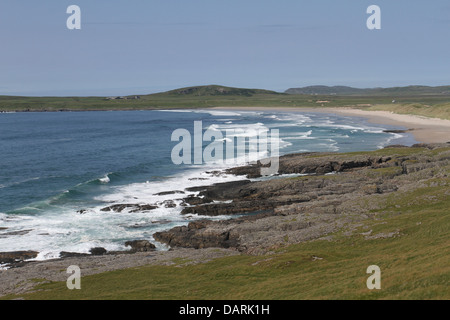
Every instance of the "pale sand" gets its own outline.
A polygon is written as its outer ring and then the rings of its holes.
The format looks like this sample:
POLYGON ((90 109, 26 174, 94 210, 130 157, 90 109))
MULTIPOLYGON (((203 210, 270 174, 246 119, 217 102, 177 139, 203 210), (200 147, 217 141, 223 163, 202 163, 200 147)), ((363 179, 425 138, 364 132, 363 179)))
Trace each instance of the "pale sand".
POLYGON ((399 114, 386 111, 369 111, 351 108, 320 108, 270 107, 216 107, 211 109, 224 110, 261 111, 301 112, 306 112, 329 113, 347 116, 362 117, 367 118, 369 122, 380 124, 384 124, 404 127, 410 130, 417 141, 425 143, 445 143, 450 142, 450 120, 431 118, 413 115, 399 114))

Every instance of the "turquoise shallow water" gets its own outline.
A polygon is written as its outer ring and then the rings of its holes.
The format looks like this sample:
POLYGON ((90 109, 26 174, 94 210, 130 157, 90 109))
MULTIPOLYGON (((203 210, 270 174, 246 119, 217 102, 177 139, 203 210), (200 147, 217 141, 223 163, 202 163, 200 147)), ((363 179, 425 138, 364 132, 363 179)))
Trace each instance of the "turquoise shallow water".
POLYGON ((96 112, 28 113, 0 113, 0 228, 9 228, 0 231, 0 251, 33 250, 42 252, 39 258, 45 259, 57 256, 60 251, 88 252, 91 247, 101 246, 111 250, 124 249, 123 244, 127 239, 151 239, 154 232, 183 224, 198 217, 194 216, 186 217, 179 214, 180 208, 166 208, 163 201, 170 200, 180 203, 180 195, 156 195, 160 192, 185 189, 186 187, 235 179, 236 177, 208 175, 205 171, 224 168, 211 165, 175 165, 171 158, 171 150, 179 143, 170 139, 175 129, 185 129, 194 134, 194 121, 202 121, 203 129, 211 129, 225 134, 226 130, 256 128, 278 129, 280 134, 280 154, 315 151, 333 151, 340 152, 372 150, 391 144, 411 145, 416 142, 410 135, 382 133, 384 129, 402 129, 396 127, 371 124, 360 118, 351 118, 328 114, 309 113, 191 110, 177 111, 130 111, 96 112), (158 209, 144 213, 104 213, 99 209, 114 203, 159 203, 158 209), (5 234, 20 231, 16 236, 5 234), (78 210, 85 210, 85 214, 78 214, 78 210))

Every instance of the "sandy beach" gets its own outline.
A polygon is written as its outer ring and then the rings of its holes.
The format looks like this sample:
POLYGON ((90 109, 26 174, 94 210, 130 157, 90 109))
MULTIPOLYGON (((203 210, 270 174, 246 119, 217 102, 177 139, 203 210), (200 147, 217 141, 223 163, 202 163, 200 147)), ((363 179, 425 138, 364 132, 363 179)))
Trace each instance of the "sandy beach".
POLYGON ((212 109, 223 110, 236 110, 261 111, 303 112, 331 113, 345 116, 362 117, 368 119, 369 122, 380 124, 384 124, 404 127, 411 131, 417 141, 425 143, 443 143, 450 142, 450 120, 431 118, 413 115, 402 114, 398 114, 386 111, 369 111, 351 108, 290 108, 282 107, 278 108, 258 107, 228 107, 226 108, 218 107, 212 109))

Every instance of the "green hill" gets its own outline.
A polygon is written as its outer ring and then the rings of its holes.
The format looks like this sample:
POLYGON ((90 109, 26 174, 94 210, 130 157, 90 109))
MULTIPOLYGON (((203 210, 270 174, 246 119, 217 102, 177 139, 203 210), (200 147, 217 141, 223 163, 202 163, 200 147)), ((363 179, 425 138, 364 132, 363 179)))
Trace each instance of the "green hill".
POLYGON ((196 86, 177 89, 166 92, 158 95, 179 96, 198 96, 202 97, 207 96, 244 96, 249 97, 260 94, 279 95, 283 94, 274 91, 258 89, 248 89, 229 87, 217 85, 208 85, 206 86, 196 86))
POLYGON ((39 97, 17 96, 4 96, 0 95, 0 111, 71 111, 114 110, 140 110, 159 109, 182 108, 200 108, 222 106, 249 106, 260 105, 269 102, 273 105, 279 105, 279 100, 289 95, 269 90, 258 89, 236 88, 217 85, 207 85, 205 86, 197 86, 182 88, 160 93, 121 96, 99 97, 39 97))

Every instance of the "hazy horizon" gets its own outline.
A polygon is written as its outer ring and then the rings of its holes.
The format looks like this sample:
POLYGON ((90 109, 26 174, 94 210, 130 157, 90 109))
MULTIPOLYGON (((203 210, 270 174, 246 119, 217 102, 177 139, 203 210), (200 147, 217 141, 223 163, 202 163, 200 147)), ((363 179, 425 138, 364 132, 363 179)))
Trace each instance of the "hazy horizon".
POLYGON ((290 88, 320 85, 365 88, 419 85, 434 86, 449 85, 449 69, 450 43, 445 41, 450 25, 450 5, 444 0, 429 2, 419 0, 340 2, 325 0, 314 2, 291 0, 278 1, 268 0, 226 1, 197 0, 145 1, 140 0, 126 1, 49 0, 44 2, 4 0, 0 6, 0 39, 2 46, 0 53, 0 95, 43 96, 107 96, 157 93, 183 87, 216 84, 232 87, 265 89, 282 92, 290 88), (368 7, 374 3, 381 8, 381 30, 369 30, 366 25, 368 7), (68 5, 78 5, 81 10, 81 30, 69 30, 66 25, 68 5))
POLYGON ((35 97, 98 97, 115 97, 122 96, 143 95, 147 95, 159 93, 163 93, 168 91, 185 88, 192 87, 215 86, 215 85, 220 86, 236 88, 243 89, 257 89, 268 90, 283 93, 289 89, 298 88, 303 88, 320 86, 333 87, 349 87, 357 89, 378 89, 400 87, 402 88, 416 86, 437 87, 446 86, 450 86, 450 85, 445 85, 431 86, 419 84, 415 84, 400 86, 394 86, 384 87, 380 86, 376 87, 361 87, 341 85, 324 85, 318 84, 308 85, 300 87, 291 87, 284 90, 275 90, 268 88, 260 88, 252 86, 246 88, 242 88, 234 86, 226 86, 219 84, 203 84, 199 85, 195 85, 184 87, 170 88, 166 90, 151 92, 133 92, 122 94, 98 94, 94 95, 84 94, 75 94, 71 95, 63 94, 62 95, 54 94, 44 95, 46 94, 38 95, 30 94, 16 95, 0 94, 4 96, 12 96, 35 97))

